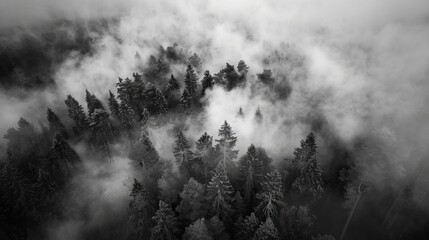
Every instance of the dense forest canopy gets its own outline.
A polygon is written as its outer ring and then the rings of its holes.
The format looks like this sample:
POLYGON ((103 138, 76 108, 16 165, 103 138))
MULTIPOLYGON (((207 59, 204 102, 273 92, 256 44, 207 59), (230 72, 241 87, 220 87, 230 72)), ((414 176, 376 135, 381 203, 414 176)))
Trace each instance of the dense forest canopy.
POLYGON ((0 116, 0 195, 0 239, 185 239, 427 239, 429 229, 427 159, 428 69, 427 26, 421 6, 404 8, 399 2, 361 5, 334 3, 344 12, 332 14, 332 9, 322 4, 311 6, 291 0, 284 3, 257 1, 236 3, 185 1, 152 3, 129 0, 87 5, 79 0, 62 5, 52 2, 51 10, 36 8, 30 13, 19 4, 12 8, 21 13, 13 16, 3 10, 11 6, 1 1, 0 24, 0 116), (83 6, 88 8, 87 14, 79 11, 83 6), (296 16, 297 11, 308 17, 296 16))

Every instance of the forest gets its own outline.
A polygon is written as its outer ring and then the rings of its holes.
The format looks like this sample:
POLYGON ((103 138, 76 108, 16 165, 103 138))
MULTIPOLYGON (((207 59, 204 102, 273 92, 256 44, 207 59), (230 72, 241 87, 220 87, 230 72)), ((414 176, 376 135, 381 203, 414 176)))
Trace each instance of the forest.
MULTIPOLYGON (((397 205, 396 201, 407 201, 406 189, 401 192, 389 192, 372 189, 374 179, 363 172, 367 163, 353 156, 358 150, 374 157, 390 158, 381 146, 386 140, 374 135, 356 142, 354 153, 337 143, 325 146, 333 149, 336 160, 322 168, 317 140, 324 134, 321 122, 315 122, 305 138, 298 142, 291 156, 275 162, 264 148, 251 144, 244 153, 236 150, 236 142, 241 140, 227 118, 221 123, 215 137, 201 131, 201 136, 193 136, 193 143, 184 133, 191 123, 198 125, 207 102, 206 94, 218 87, 224 91, 236 91, 241 88, 250 88, 257 95, 260 88, 276 97, 271 101, 285 101, 292 90, 286 81, 276 82, 270 68, 256 75, 256 81, 248 81, 249 66, 242 60, 235 66, 229 63, 215 74, 202 70, 202 59, 195 53, 189 56, 176 44, 166 48, 160 47, 156 56, 151 54, 142 73, 132 73, 132 77, 118 78, 115 92, 107 91, 105 96, 96 96, 88 90, 81 89, 86 101, 82 104, 69 94, 64 101, 63 110, 71 121, 69 125, 47 106, 46 115, 48 125, 36 125, 23 118, 18 119, 17 127, 10 128, 4 136, 8 140, 5 160, 1 162, 1 209, 2 239, 45 239, 44 225, 48 222, 58 222, 67 217, 65 204, 78 183, 73 179, 84 171, 82 162, 89 158, 98 165, 110 165, 113 157, 127 153, 132 171, 130 178, 128 208, 124 214, 111 222, 86 230, 81 239, 104 236, 103 239, 327 239, 347 239, 347 230, 353 231, 353 216, 360 199, 370 194, 393 201, 392 206, 385 206, 383 225, 375 227, 374 237, 389 239, 393 227, 406 234, 419 221, 397 212, 413 206, 397 205), (174 143, 172 149, 173 159, 162 159, 152 142, 150 130, 173 124, 174 143), (169 67, 173 64, 183 66, 184 73, 174 77, 169 67), (399 216, 416 222, 398 229, 399 216), (332 218, 327 222, 339 224, 327 232, 322 218, 332 218), (334 209, 331 217, 329 207, 334 209), (84 158, 77 153, 78 148, 84 158)), ((264 109, 258 107, 255 112, 245 113, 241 107, 237 109, 236 118, 251 118, 257 128, 264 120, 264 109)))
POLYGON ((429 52, 428 3, 423 1, 371 0, 352 1, 270 0, 235 1, 213 0, 102 0, 0 0, 0 240, 302 240, 405 240, 428 239, 429 233, 429 139, 429 52))

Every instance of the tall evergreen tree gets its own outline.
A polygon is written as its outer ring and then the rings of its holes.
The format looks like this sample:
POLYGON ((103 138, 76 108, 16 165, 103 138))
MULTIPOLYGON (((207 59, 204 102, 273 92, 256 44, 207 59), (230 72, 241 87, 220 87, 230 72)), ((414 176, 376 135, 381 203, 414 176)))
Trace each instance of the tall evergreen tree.
POLYGON ((212 239, 205 223, 205 220, 206 219, 202 218, 197 220, 192 224, 188 227, 186 227, 185 232, 183 235, 182 240, 212 240, 212 239))
POLYGON ((112 117, 118 121, 120 121, 120 107, 118 102, 114 94, 109 90, 109 94, 108 103, 109 109, 111 113, 112 117))
POLYGON ((93 94, 86 90, 86 99, 89 115, 91 115, 96 109, 105 110, 103 105, 101 101, 93 94))
POLYGON ((193 221, 206 215, 207 211, 206 202, 205 195, 204 197, 205 192, 204 187, 197 181, 193 178, 190 178, 187 184, 184 185, 183 190, 180 194, 181 201, 176 210, 179 214, 179 216, 189 220, 193 221))
POLYGON ((194 97, 196 93, 198 85, 198 78, 194 71, 194 70, 191 65, 188 65, 186 70, 184 84, 185 82, 185 89, 187 90, 191 97, 194 97))
POLYGON ((119 112, 119 118, 122 127, 127 131, 129 135, 132 133, 128 132, 134 127, 134 112, 130 106, 128 106, 126 102, 122 102, 120 103, 119 112))
POLYGON ((244 219, 240 219, 236 222, 235 227, 236 230, 234 235, 234 239, 241 240, 246 240, 253 239, 254 233, 258 230, 260 223, 258 219, 253 212, 251 214, 244 219))
POLYGON ((82 106, 80 105, 78 101, 74 99, 71 95, 68 95, 66 101, 65 99, 65 103, 67 107, 68 115, 74 122, 74 131, 78 134, 84 133, 86 134, 89 128, 89 123, 82 106))
POLYGON ((259 189, 263 179, 263 174, 262 163, 258 156, 257 150, 255 146, 251 144, 244 158, 240 162, 239 172, 241 178, 244 183, 243 188, 244 194, 244 198, 245 202, 249 205, 253 205, 254 200, 257 189, 259 189))
POLYGON ((264 84, 269 86, 274 84, 275 82, 275 80, 272 75, 272 71, 269 69, 264 69, 262 73, 258 74, 257 75, 258 79, 264 84))
POLYGON ((255 113, 255 120, 257 123, 261 123, 263 121, 263 117, 259 107, 258 107, 255 113))
POLYGON ((215 158, 215 150, 213 146, 213 137, 208 135, 206 131, 196 142, 195 157, 200 159, 202 163, 204 172, 203 174, 205 179, 205 183, 207 183, 208 175, 209 175, 209 171, 215 168, 217 164, 217 162, 215 158))
POLYGON ((242 107, 240 107, 238 112, 237 113, 237 117, 244 118, 244 113, 242 109, 242 107))
POLYGON ((260 226, 256 232, 253 238, 255 240, 280 240, 277 228, 275 226, 271 218, 267 218, 267 220, 262 224, 260 226))
POLYGON ((232 206, 234 190, 221 163, 216 168, 213 176, 207 187, 207 195, 208 199, 212 202, 212 208, 216 215, 221 219, 228 217, 232 210, 232 206))
POLYGON ((166 98, 170 95, 171 92, 175 91, 180 89, 180 87, 178 82, 174 77, 172 73, 168 82, 165 90, 165 94, 164 94, 166 98))
POLYGON ((73 148, 71 148, 67 141, 65 139, 62 135, 62 134, 57 133, 55 136, 52 147, 55 158, 56 157, 57 161, 61 161, 58 163, 64 172, 65 172, 69 175, 71 170, 77 163, 81 161, 80 158, 73 148))
POLYGON ((49 127, 51 131, 55 134, 55 133, 59 133, 63 135, 64 138, 68 138, 68 133, 66 128, 62 121, 59 118, 49 107, 47 113, 47 118, 49 123, 49 127))
POLYGON ((273 170, 275 171, 266 174, 264 182, 263 181, 262 192, 256 193, 256 198, 260 200, 260 204, 255 208, 256 212, 260 214, 264 218, 277 218, 279 213, 280 208, 283 204, 282 181, 281 176, 277 170, 273 170))
POLYGON ((212 89, 214 85, 214 80, 209 71, 207 69, 204 73, 204 76, 201 82, 202 86, 202 95, 205 95, 205 91, 208 89, 212 89))
POLYGON ((188 64, 192 66, 197 72, 198 73, 200 73, 202 68, 202 61, 200 57, 195 53, 189 57, 188 60, 188 64))
POLYGON ((236 140, 237 142, 237 137, 234 136, 235 134, 232 130, 231 126, 225 121, 224 123, 218 131, 218 135, 220 138, 216 140, 214 140, 218 143, 216 147, 222 152, 222 158, 223 156, 222 162, 225 172, 228 167, 228 165, 232 165, 235 163, 231 162, 237 157, 238 151, 239 150, 235 150, 236 140))
POLYGON ((243 60, 240 60, 237 66, 237 69, 240 74, 245 75, 249 72, 248 71, 249 68, 243 60))
POLYGON ((192 100, 191 102, 191 97, 187 89, 184 89, 180 99, 180 104, 184 111, 185 110, 189 110, 191 108, 192 100))
POLYGON ((133 185, 130 195, 132 199, 130 203, 130 215, 128 223, 129 233, 128 240, 134 240, 147 239, 148 236, 151 236, 151 230, 153 225, 152 218, 154 214, 155 210, 151 199, 147 191, 140 182, 135 179, 133 185))
POLYGON ((295 181, 293 184, 293 187, 302 193, 306 192, 311 193, 314 197, 323 192, 323 188, 322 171, 316 159, 316 155, 312 155, 308 161, 304 163, 304 165, 301 169, 301 173, 299 177, 295 181))
POLYGON ((180 169, 185 170, 182 168, 189 169, 189 162, 191 159, 193 154, 191 150, 187 140, 184 135, 182 131, 179 131, 177 134, 173 151, 176 161, 177 164, 180 169))
POLYGON ((177 235, 178 231, 177 222, 175 215, 170 206, 161 200, 159 202, 159 208, 155 214, 152 218, 156 224, 153 228, 151 234, 151 240, 173 240, 177 239, 177 235))

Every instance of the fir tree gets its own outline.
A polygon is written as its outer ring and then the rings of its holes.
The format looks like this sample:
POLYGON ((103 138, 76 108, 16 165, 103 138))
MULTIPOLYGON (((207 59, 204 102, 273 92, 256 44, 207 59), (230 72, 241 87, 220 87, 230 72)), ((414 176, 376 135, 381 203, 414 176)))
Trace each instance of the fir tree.
POLYGON ((184 168, 188 168, 189 170, 189 162, 192 157, 192 152, 189 145, 187 140, 184 135, 182 131, 178 131, 176 139, 175 144, 173 151, 174 155, 175 156, 177 165, 182 169, 184 168))
POLYGON ((240 167, 239 169, 241 178, 244 183, 243 187, 244 195, 244 199, 247 204, 252 205, 254 200, 255 194, 257 190, 262 182, 263 178, 263 174, 262 163, 258 156, 257 150, 253 144, 251 144, 244 158, 240 162, 240 167))
POLYGON ((251 214, 244 219, 239 219, 235 225, 235 229, 237 229, 237 230, 234 235, 236 237, 233 239, 242 240, 247 240, 252 239, 256 231, 258 230, 260 223, 258 219, 253 212, 251 214))
POLYGON ((226 87, 227 90, 229 91, 233 89, 239 85, 239 76, 237 72, 235 70, 234 66, 227 63, 226 62, 226 67, 222 70, 223 74, 223 78, 225 79, 226 87))
POLYGON ((47 118, 49 123, 49 127, 53 134, 54 133, 60 133, 64 138, 68 138, 68 135, 66 127, 56 114, 49 108, 48 109, 47 114, 47 118))
POLYGON ((275 80, 272 76, 272 74, 271 70, 267 69, 264 69, 262 73, 258 74, 257 75, 258 79, 264 84, 266 85, 270 85, 274 84, 275 80))
POLYGON ((119 118, 118 118, 120 122, 122 127, 130 133, 129 131, 133 128, 134 124, 134 112, 130 106, 128 106, 126 102, 122 102, 120 103, 119 112, 119 118))
POLYGON ((89 115, 91 115, 96 109, 105 110, 103 105, 101 101, 93 94, 91 94, 87 89, 86 92, 86 99, 89 115))
POLYGON ((290 206, 282 210, 282 214, 279 223, 279 228, 282 232, 282 236, 287 239, 308 239, 313 223, 314 216, 310 212, 307 206, 290 206))
POLYGON ((207 213, 206 202, 205 195, 204 197, 205 191, 203 186, 193 178, 190 178, 187 184, 184 185, 183 190, 180 194, 181 200, 179 206, 175 209, 179 214, 179 216, 187 219, 193 221, 203 216, 207 213))
POLYGON ((109 90, 108 106, 112 116, 118 121, 120 121, 120 107, 118 102, 114 94, 109 90))
POLYGON ((191 97, 187 89, 184 89, 180 99, 180 103, 181 107, 185 110, 187 110, 191 108, 191 97))
POLYGON ((205 95, 205 91, 208 89, 212 89, 214 85, 214 81, 213 78, 208 70, 204 72, 204 76, 201 82, 202 86, 202 95, 205 95))
POLYGON ((74 131, 79 134, 84 133, 86 133, 89 127, 89 123, 82 106, 80 105, 78 101, 74 99, 71 95, 68 95, 66 101, 65 99, 65 103, 67 107, 68 115, 74 122, 74 131))
POLYGON ((59 165, 63 172, 64 172, 68 175, 70 175, 71 168, 81 161, 80 158, 73 148, 71 148, 67 141, 65 139, 61 134, 57 133, 55 136, 52 147, 54 155, 55 156, 57 161, 60 161, 59 165))
POLYGON ((195 53, 189 57, 188 60, 188 64, 192 66, 197 72, 198 73, 200 73, 202 68, 202 61, 200 57, 195 53))
POLYGON ((197 220, 192 224, 188 227, 186 227, 185 232, 183 235, 182 240, 212 240, 212 238, 206 226, 204 217, 202 218, 197 220))
POLYGON ((216 168, 213 176, 207 187, 207 195, 208 199, 212 202, 212 209, 220 219, 222 219, 230 214, 232 210, 232 205, 234 190, 221 164, 219 164, 216 168))
POLYGON ((260 204, 255 208, 256 212, 260 214, 264 218, 274 218, 278 217, 279 212, 280 208, 283 204, 282 181, 281 176, 277 170, 273 170, 275 171, 266 174, 263 184, 262 188, 262 192, 256 194, 256 198, 260 200, 260 204))
POLYGON ((249 68, 243 60, 240 60, 237 66, 237 69, 240 74, 245 75, 249 72, 248 71, 249 68))
POLYGON ((160 200, 159 203, 159 208, 156 212, 154 217, 152 217, 156 225, 153 228, 151 234, 151 240, 172 240, 177 239, 178 228, 177 227, 177 220, 174 213, 169 205, 164 202, 160 200))
POLYGON ((253 238, 253 240, 280 240, 277 229, 274 225, 273 220, 272 222, 271 218, 267 218, 267 220, 262 224, 260 226, 256 232, 253 238))
POLYGON ((112 130, 111 124, 109 118, 109 114, 103 109, 95 109, 90 115, 90 128, 92 131, 92 138, 91 140, 92 144, 96 146, 101 150, 105 152, 107 156, 110 156, 110 141, 113 135, 112 130))
POLYGON ((130 215, 128 223, 129 230, 128 232, 129 234, 128 239, 132 240, 136 240, 145 239, 149 236, 151 236, 152 222, 152 217, 155 211, 152 201, 147 191, 140 182, 135 179, 134 180, 133 186, 130 194, 133 198, 130 203, 130 215))
POLYGON ((255 113, 255 119, 257 123, 261 123, 263 121, 263 117, 261 113, 260 108, 258 107, 255 113))
POLYGON ((184 84, 185 82, 185 88, 188 92, 191 97, 194 97, 197 90, 197 86, 198 78, 193 69, 191 65, 188 65, 185 76, 184 84))
POLYGON ((236 140, 237 142, 237 137, 234 136, 235 134, 232 130, 231 126, 225 121, 224 123, 218 131, 218 135, 220 138, 214 141, 218 142, 217 146, 216 146, 222 153, 223 157, 222 162, 224 170, 225 172, 228 166, 229 165, 233 165, 233 159, 237 158, 238 150, 235 150, 236 140))
POLYGON ((242 108, 243 107, 240 107, 238 112, 237 113, 237 117, 242 118, 244 118, 244 114, 242 108))
POLYGON ((322 171, 316 159, 316 155, 312 155, 312 156, 304 165, 301 169, 301 175, 297 178, 293 184, 293 187, 302 193, 304 192, 308 192, 315 196, 323 192, 323 188, 322 171))
POLYGON ((208 135, 206 132, 196 141, 195 157, 200 159, 203 165, 203 169, 204 173, 203 174, 205 179, 205 183, 207 183, 208 174, 210 169, 214 169, 216 167, 217 163, 214 158, 215 152, 215 150, 213 146, 213 137, 208 135))
POLYGON ((168 82, 167 85, 167 86, 165 90, 165 94, 166 98, 169 96, 172 91, 175 91, 180 89, 180 87, 178 82, 174 77, 172 73, 168 82))

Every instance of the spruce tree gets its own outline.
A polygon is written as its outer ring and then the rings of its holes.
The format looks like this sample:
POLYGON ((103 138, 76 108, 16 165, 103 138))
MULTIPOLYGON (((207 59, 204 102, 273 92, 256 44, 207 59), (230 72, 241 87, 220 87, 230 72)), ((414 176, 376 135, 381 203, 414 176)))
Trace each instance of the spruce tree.
POLYGON ((140 182, 135 179, 133 185, 130 195, 132 199, 130 203, 130 215, 128 223, 129 233, 128 239, 133 240, 147 239, 151 234, 151 230, 153 225, 152 218, 154 214, 155 210, 151 199, 147 191, 140 182))
POLYGON ((244 113, 242 109, 242 107, 240 107, 237 113, 237 117, 242 118, 244 118, 244 113))
POLYGON ((151 234, 151 240, 173 240, 177 239, 177 235, 178 231, 177 222, 175 215, 170 206, 161 200, 159 202, 159 208, 155 214, 152 218, 156 225, 153 228, 151 234))
POLYGON ((212 239, 205 223, 205 220, 206 219, 202 218, 197 220, 188 227, 186 227, 185 232, 182 237, 182 240, 212 240, 212 239))
POLYGON ((274 219, 278 217, 279 211, 283 204, 282 181, 281 176, 277 170, 273 170, 275 171, 266 174, 265 179, 262 186, 262 192, 256 193, 256 198, 260 200, 260 204, 255 208, 256 212, 264 218, 272 218, 274 219))
POLYGON ((223 166, 219 163, 214 172, 210 182, 207 187, 207 196, 208 200, 212 202, 212 208, 216 215, 221 219, 228 217, 232 210, 232 206, 234 190, 224 170, 223 166))
POLYGON ((193 221, 206 215, 207 211, 206 204, 206 200, 204 195, 205 193, 204 187, 197 181, 193 178, 190 178, 187 184, 184 185, 183 190, 180 194, 181 199, 180 203, 176 209, 180 217, 193 221))
POLYGON ((198 73, 200 73, 202 68, 202 61, 200 57, 195 53, 189 57, 188 60, 188 64, 192 66, 198 73))
POLYGON ((191 107, 192 102, 191 101, 191 97, 187 89, 184 89, 180 99, 180 104, 183 110, 189 110, 191 107))
POLYGON ((192 99, 195 95, 197 90, 197 86, 198 78, 194 71, 194 70, 191 65, 188 65, 186 71, 184 83, 185 83, 185 88, 188 92, 192 99))
POLYGON ((71 148, 67 141, 65 139, 62 135, 62 134, 57 133, 55 136, 52 147, 53 152, 56 159, 56 160, 60 162, 58 163, 61 169, 62 168, 69 176, 71 169, 82 160, 80 158, 73 148, 71 148))
POLYGON ((267 218, 267 220, 262 224, 260 226, 256 232, 253 238, 253 240, 280 240, 277 228, 275 226, 271 218, 267 218))
POLYGON ((251 205, 253 204, 255 196, 257 189, 259 189, 263 179, 263 174, 262 163, 258 156, 257 149, 252 143, 243 159, 241 159, 240 163, 239 171, 241 180, 244 182, 243 188, 244 194, 244 199, 247 205, 251 205))
POLYGON ((237 69, 240 74, 245 75, 249 72, 248 71, 249 68, 243 60, 240 60, 237 66, 237 69))
POLYGON ((120 121, 120 107, 118 102, 114 94, 109 90, 109 94, 108 103, 109 109, 111 113, 112 117, 118 121, 120 121))
POLYGON ((66 101, 65 99, 65 103, 67 107, 68 115, 74 122, 74 126, 73 128, 76 133, 79 134, 85 133, 86 134, 89 128, 89 123, 82 106, 80 105, 78 101, 74 99, 71 95, 68 95, 66 101))
POLYGON ((275 79, 272 76, 272 71, 269 69, 264 69, 262 73, 258 74, 257 75, 258 79, 264 84, 269 86, 274 84, 275 83, 275 79))
POLYGON ((172 73, 168 82, 165 90, 165 94, 164 94, 166 98, 170 95, 171 92, 175 91, 180 89, 180 87, 178 82, 174 77, 172 73))
POLYGON ((121 124, 121 125, 129 134, 130 136, 130 132, 129 131, 133 128, 134 124, 134 112, 130 106, 125 102, 121 102, 120 105, 119 110, 119 114, 118 118, 121 124))
POLYGON ((253 212, 251 214, 244 219, 241 218, 236 222, 235 227, 236 230, 234 235, 234 239, 241 240, 247 240, 252 239, 256 231, 258 230, 260 223, 258 219, 253 212))
POLYGON ((202 95, 205 95, 205 91, 208 89, 212 89, 214 85, 214 80, 209 71, 207 69, 204 73, 204 76, 201 82, 202 86, 202 95))
POLYGON ((263 119, 263 117, 259 107, 258 107, 255 113, 255 121, 258 123, 262 123, 263 119))
POLYGON ((49 127, 52 133, 60 133, 64 138, 68 138, 68 133, 66 128, 62 121, 59 118, 50 108, 48 108, 47 113, 47 118, 49 123, 49 127))
POLYGON ((200 159, 203 165, 203 169, 204 173, 203 174, 205 179, 205 183, 207 183, 208 175, 209 175, 209 171, 215 168, 217 164, 217 162, 215 158, 215 150, 213 146, 213 137, 208 135, 206 131, 196 142, 195 157, 200 159))
POLYGON ((237 157, 238 151, 239 150, 235 150, 236 140, 237 142, 237 137, 234 136, 235 134, 232 130, 231 126, 225 121, 224 123, 218 131, 218 135, 220 138, 216 140, 214 140, 218 143, 216 147, 221 151, 222 155, 222 162, 224 170, 225 171, 227 170, 228 166, 234 165, 233 160, 237 157))
POLYGON ((189 169, 189 162, 191 159, 193 154, 191 150, 187 140, 184 135, 182 131, 179 131, 176 136, 175 145, 173 151, 174 155, 176 159, 177 166, 182 170, 189 169))
POLYGON ((97 109, 103 110, 103 111, 105 110, 103 105, 101 101, 93 94, 86 90, 86 98, 87 106, 89 114, 90 115, 97 109))

